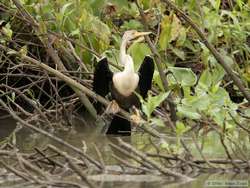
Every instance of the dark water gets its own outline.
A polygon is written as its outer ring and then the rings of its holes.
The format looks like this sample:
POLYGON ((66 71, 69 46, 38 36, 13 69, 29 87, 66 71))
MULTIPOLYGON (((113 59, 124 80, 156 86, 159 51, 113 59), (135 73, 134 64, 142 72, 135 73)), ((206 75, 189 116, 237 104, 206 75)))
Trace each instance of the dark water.
MULTIPOLYGON (((104 188, 114 187, 125 188, 129 187, 134 188, 163 188, 167 187, 171 188, 216 187, 250 187, 249 181, 250 179, 250 175, 245 173, 236 174, 232 173, 221 174, 218 173, 214 174, 199 174, 194 177, 194 181, 186 183, 176 182, 169 182, 166 178, 157 176, 149 175, 138 176, 120 175, 114 176, 102 175, 90 177, 93 181, 98 182, 104 188), (228 186, 233 183, 242 183, 241 186, 228 186), (211 184, 216 185, 218 186, 211 186, 211 184)), ((116 167, 116 162, 111 155, 114 152, 109 145, 110 142, 115 143, 116 139, 113 137, 102 135, 96 131, 94 131, 93 125, 84 125, 79 121, 75 121, 73 128, 69 128, 65 130, 56 129, 58 130, 53 133, 76 147, 83 147, 87 144, 87 153, 96 158, 96 150, 93 148, 95 143, 101 153, 106 165, 110 165, 112 167, 116 167)), ((50 144, 57 146, 57 147, 70 153, 71 151, 55 142, 39 134, 30 131, 24 128, 22 128, 16 135, 16 142, 19 149, 26 152, 32 151, 34 147, 43 148, 50 144)), ((154 152, 155 150, 146 135, 137 132, 130 137, 123 137, 124 141, 128 142, 141 150, 149 152, 154 152)), ((205 144, 204 154, 209 157, 219 158, 223 155, 221 146, 217 144, 218 140, 216 140, 214 136, 211 136, 205 144)), ((0 142, 2 141, 12 133, 16 125, 15 121, 9 118, 9 119, 0 120, 0 142)), ((17 184, 12 180, 5 180, 0 178, 0 188, 5 187, 33 187, 25 184, 17 184)), ((169 138, 168 142, 176 143, 176 138, 169 138)), ((187 143, 191 138, 186 138, 187 143)))

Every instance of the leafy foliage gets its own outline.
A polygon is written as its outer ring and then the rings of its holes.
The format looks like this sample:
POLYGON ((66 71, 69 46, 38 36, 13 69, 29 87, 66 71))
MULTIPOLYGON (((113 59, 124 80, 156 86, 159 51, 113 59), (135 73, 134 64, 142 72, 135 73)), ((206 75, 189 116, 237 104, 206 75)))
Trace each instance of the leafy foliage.
MULTIPOLYGON (((243 125, 249 125, 249 120, 243 117, 250 114, 244 100, 236 104, 233 99, 243 97, 233 84, 223 69, 191 28, 160 0, 139 0, 140 5, 145 9, 146 21, 153 34, 150 36, 156 47, 162 59, 165 75, 169 84, 169 91, 165 92, 157 69, 154 75, 154 90, 156 95, 149 95, 146 101, 142 100, 142 110, 150 123, 165 127, 162 119, 153 116, 154 110, 161 107, 161 103, 167 98, 171 91, 174 95, 173 101, 176 105, 178 118, 175 132, 179 136, 185 133, 191 125, 198 123, 202 125, 208 122, 229 130, 235 130, 238 122, 243 125), (241 116, 237 111, 241 111, 241 116)), ((86 1, 72 1, 22 0, 23 5, 38 23, 41 34, 55 32, 74 40, 75 44, 74 48, 77 54, 89 68, 92 68, 93 60, 96 55, 77 44, 81 44, 100 55, 106 55, 112 64, 118 64, 119 47, 121 42, 121 36, 124 31, 129 29, 144 30, 136 4, 132 1, 121 0, 113 1, 96 0, 86 1)), ((228 64, 249 87, 250 80, 250 1, 238 0, 234 2, 232 7, 221 0, 202 0, 198 1, 192 0, 187 1, 178 0, 174 2, 191 17, 194 22, 202 29, 210 43, 215 46, 228 64)), ((7 22, 1 29, 0 44, 7 44, 16 38, 19 33, 26 32, 19 29, 18 19, 1 13, 0 24, 7 22)), ((145 42, 132 44, 128 50, 134 60, 137 69, 146 55, 152 55, 149 45, 145 42)), ((14 6, 9 0, 3 0, 3 4, 15 11, 14 6)), ((21 49, 25 54, 29 50, 29 46, 21 45, 21 49)), ((61 42, 58 48, 67 46, 61 42)), ((236 136, 235 132, 231 131, 227 133, 236 136)))

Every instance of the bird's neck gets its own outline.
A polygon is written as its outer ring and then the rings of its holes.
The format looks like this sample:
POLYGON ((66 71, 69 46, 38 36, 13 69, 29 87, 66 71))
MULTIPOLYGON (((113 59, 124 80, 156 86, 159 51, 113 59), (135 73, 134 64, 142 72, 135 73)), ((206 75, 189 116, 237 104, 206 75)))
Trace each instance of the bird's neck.
POLYGON ((132 57, 130 55, 126 54, 126 47, 128 42, 127 40, 123 40, 120 47, 120 61, 123 66, 124 66, 124 68, 123 72, 128 73, 126 74, 134 73, 134 65, 132 57))
POLYGON ((120 63, 123 65, 125 65, 126 49, 126 48, 128 41, 126 40, 122 40, 120 48, 120 63))

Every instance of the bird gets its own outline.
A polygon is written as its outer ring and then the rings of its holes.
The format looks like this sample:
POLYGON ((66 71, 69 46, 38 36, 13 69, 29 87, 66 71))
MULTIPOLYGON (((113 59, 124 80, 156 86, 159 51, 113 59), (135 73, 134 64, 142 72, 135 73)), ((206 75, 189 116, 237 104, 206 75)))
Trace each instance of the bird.
MULTIPOLYGON (((104 97, 111 93, 112 101, 113 108, 121 108, 125 110, 130 110, 133 106, 140 109, 140 101, 138 97, 135 92, 141 95, 143 99, 145 99, 149 90, 151 89, 154 70, 154 62, 152 57, 148 56, 145 57, 137 73, 134 68, 134 63, 132 58, 126 51, 127 46, 136 40, 140 41, 143 36, 144 39, 144 36, 150 34, 150 32, 139 32, 135 30, 124 31, 121 44, 120 49, 119 59, 120 63, 124 68, 122 71, 113 73, 109 68, 108 61, 106 57, 102 58, 97 64, 94 71, 93 88, 94 92, 104 97)), ((131 125, 129 121, 115 114, 106 133, 107 134, 126 136, 131 135, 131 125)), ((97 112, 101 112, 101 104, 96 104, 97 112)))

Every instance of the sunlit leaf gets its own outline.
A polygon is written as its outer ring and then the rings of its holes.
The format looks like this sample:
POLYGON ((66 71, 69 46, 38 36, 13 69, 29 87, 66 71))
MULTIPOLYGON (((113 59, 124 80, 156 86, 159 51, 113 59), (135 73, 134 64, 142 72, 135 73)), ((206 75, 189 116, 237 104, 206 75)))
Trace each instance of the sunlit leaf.
POLYGON ((161 24, 161 28, 162 28, 159 40, 159 44, 161 49, 164 50, 168 47, 169 43, 176 40, 179 36, 181 32, 183 32, 181 23, 177 16, 174 13, 173 15, 167 16, 165 16, 162 20, 161 24))
POLYGON ((174 13, 172 17, 171 32, 171 37, 170 42, 173 41, 174 41, 179 37, 182 27, 181 23, 178 17, 177 17, 174 13))
POLYGON ((7 24, 5 25, 7 26, 2 27, 1 31, 3 32, 5 36, 7 36, 9 40, 12 38, 13 32, 11 29, 11 27, 9 23, 7 24))
POLYGON ((164 50, 166 49, 170 41, 171 37, 171 27, 170 18, 169 16, 165 16, 162 20, 161 27, 162 29, 160 34, 159 43, 161 49, 164 50))
POLYGON ((168 142, 165 141, 167 140, 161 139, 160 143, 160 147, 163 149, 169 150, 170 149, 169 146, 168 142))
POLYGON ((27 47, 27 45, 23 46, 22 46, 20 50, 19 49, 19 53, 23 56, 26 56, 28 52, 27 47))

